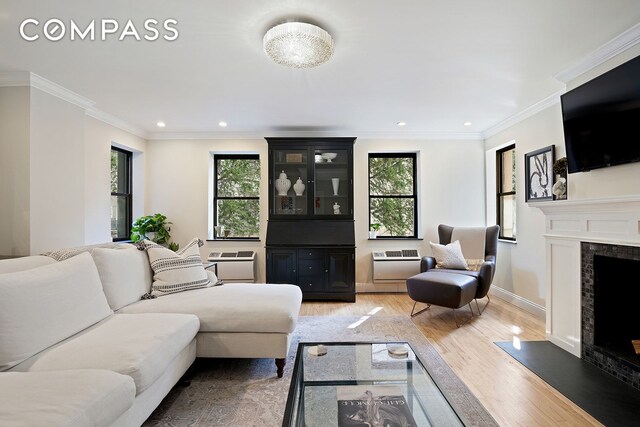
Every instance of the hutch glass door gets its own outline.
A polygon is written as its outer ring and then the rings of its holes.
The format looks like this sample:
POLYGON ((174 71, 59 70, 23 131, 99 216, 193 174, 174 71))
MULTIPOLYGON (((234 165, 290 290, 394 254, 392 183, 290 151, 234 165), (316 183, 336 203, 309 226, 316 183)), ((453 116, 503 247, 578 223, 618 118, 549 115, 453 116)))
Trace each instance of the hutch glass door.
POLYGON ((348 167, 349 157, 348 150, 330 149, 315 149, 314 154, 314 176, 313 180, 314 188, 313 214, 317 216, 334 216, 349 215, 351 210, 349 193, 351 186, 348 167))
POLYGON ((274 156, 273 169, 271 172, 272 177, 274 215, 308 216, 308 194, 309 190, 308 157, 308 149, 295 150, 295 149, 290 150, 274 150, 273 154, 274 156))

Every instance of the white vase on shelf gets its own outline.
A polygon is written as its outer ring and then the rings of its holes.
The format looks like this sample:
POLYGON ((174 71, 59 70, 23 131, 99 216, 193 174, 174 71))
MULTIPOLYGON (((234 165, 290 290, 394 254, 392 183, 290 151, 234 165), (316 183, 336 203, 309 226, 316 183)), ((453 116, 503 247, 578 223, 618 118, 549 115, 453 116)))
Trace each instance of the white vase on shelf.
POLYGON ((305 186, 302 181, 300 177, 299 177, 295 184, 293 186, 296 196, 302 196, 305 189, 305 186))
POLYGON ((288 191, 289 190, 291 186, 291 182, 287 177, 286 172, 282 171, 279 176, 279 179, 276 180, 275 186, 279 196, 286 196, 288 191))
POLYGON ((338 196, 339 184, 340 181, 339 178, 332 178, 332 183, 334 194, 332 195, 337 196, 338 196))

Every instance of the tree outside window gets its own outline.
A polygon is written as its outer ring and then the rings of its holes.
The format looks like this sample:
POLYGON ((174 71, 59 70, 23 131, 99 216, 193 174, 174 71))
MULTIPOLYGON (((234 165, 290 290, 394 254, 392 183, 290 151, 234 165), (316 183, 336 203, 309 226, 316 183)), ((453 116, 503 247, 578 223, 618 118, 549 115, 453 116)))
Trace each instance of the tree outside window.
POLYGON ((417 238, 417 208, 418 204, 416 186, 416 153, 369 153, 369 225, 380 224, 380 229, 377 234, 381 238, 417 238))
POLYGON ((244 239, 257 239, 259 235, 259 200, 260 178, 260 163, 258 155, 214 155, 214 226, 223 226, 226 233, 215 238, 244 239))
POLYGON ((132 219, 132 153, 123 149, 112 147, 111 152, 111 233, 112 241, 121 241, 130 239, 132 219))
POLYGON ((496 167, 497 175, 497 212, 498 224, 500 228, 499 238, 507 240, 516 240, 516 169, 515 144, 509 146, 497 151, 496 167))

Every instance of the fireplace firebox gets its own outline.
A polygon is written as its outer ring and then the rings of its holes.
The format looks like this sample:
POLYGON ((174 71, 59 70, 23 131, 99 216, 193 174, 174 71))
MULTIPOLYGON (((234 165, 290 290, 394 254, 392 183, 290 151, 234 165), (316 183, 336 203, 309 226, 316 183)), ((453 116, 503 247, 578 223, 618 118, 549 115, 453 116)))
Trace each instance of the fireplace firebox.
POLYGON ((640 320, 637 316, 640 299, 640 247, 634 247, 582 242, 582 249, 582 358, 632 386, 640 390, 640 355, 636 355, 631 341, 640 339, 640 320))

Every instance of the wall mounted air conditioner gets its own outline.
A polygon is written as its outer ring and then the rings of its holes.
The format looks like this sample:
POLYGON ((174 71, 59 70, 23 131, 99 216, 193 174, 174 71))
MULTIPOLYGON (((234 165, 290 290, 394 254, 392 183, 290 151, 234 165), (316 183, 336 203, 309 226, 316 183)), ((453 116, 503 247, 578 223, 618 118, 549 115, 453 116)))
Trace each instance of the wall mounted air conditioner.
POLYGON ((403 281, 412 276, 420 272, 420 262, 421 258, 417 250, 410 249, 408 250, 372 251, 373 273, 373 281, 377 283, 394 282, 403 281))
POLYGON ((207 258, 209 262, 217 263, 214 269, 218 278, 226 282, 255 282, 255 265, 256 253, 253 251, 240 251, 236 252, 211 252, 207 258))

